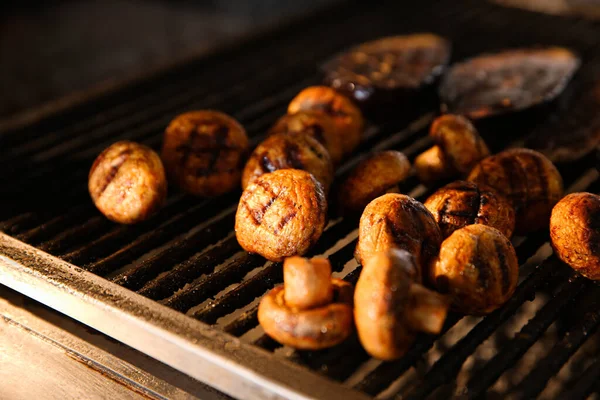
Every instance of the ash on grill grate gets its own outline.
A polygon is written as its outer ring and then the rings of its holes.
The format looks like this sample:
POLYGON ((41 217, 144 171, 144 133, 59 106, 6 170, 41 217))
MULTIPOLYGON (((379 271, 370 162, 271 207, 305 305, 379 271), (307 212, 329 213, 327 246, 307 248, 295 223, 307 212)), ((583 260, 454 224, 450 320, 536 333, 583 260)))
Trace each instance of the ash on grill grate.
MULTIPOLYGON (((487 393, 528 397, 560 388, 565 395, 584 396, 599 388, 596 381, 600 373, 598 362, 577 354, 600 341, 593 334, 598 325, 597 287, 576 277, 547 252, 548 233, 539 232, 515 241, 523 278, 514 296, 504 307, 481 320, 450 315, 441 338, 421 335, 404 357, 391 363, 371 360, 355 338, 326 351, 302 352, 283 347, 263 334, 256 317, 258 301, 264 293, 282 281, 281 265, 241 251, 232 231, 238 192, 215 199, 195 199, 179 193, 171 194, 166 207, 152 219, 137 226, 115 226, 94 211, 87 194, 86 176, 94 156, 118 139, 134 139, 157 149, 165 126, 174 115, 193 108, 210 107, 227 111, 243 122, 256 145, 268 128, 286 109, 287 103, 303 87, 318 82, 317 65, 346 47, 381 36, 429 30, 453 40, 456 61, 483 52, 517 46, 558 45, 574 48, 585 62, 577 80, 593 75, 599 66, 600 26, 594 23, 505 9, 475 0, 426 0, 418 2, 382 2, 376 6, 355 2, 282 32, 204 61, 192 62, 155 78, 8 135, 0 154, 0 167, 9 181, 0 186, 0 196, 6 194, 10 205, 0 209, 0 229, 24 241, 221 330, 274 354, 273 362, 284 357, 367 395, 399 395, 413 398, 461 396, 478 397, 487 393), (567 373, 579 364, 590 367, 583 373, 567 373), (582 314, 568 315, 572 308, 581 308, 582 314)), ((412 158, 432 144, 424 130, 437 111, 437 104, 420 104, 399 111, 393 120, 370 126, 360 149, 338 169, 338 180, 371 150, 398 149, 412 158)), ((353 258, 359 222, 351 219, 333 219, 311 254, 329 256, 335 275, 355 283, 360 270, 353 258)), ((568 108, 547 108, 541 113, 522 113, 482 126, 482 132, 495 151, 518 144, 539 123, 554 117, 578 125, 578 116, 567 113, 568 108)), ((569 190, 600 190, 591 155, 559 166, 569 190)), ((401 190, 423 200, 436 188, 425 188, 413 177, 407 180, 401 190)))

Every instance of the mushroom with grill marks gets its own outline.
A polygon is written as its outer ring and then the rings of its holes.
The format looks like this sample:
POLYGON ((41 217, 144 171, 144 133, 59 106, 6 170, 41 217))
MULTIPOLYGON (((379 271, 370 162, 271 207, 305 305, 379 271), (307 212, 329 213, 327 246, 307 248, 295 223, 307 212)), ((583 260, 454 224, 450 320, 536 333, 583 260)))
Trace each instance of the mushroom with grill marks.
POLYGON ((293 134, 276 134, 268 137, 260 144, 256 148, 249 158, 242 174, 242 188, 246 189, 247 185, 259 176, 276 170, 293 168, 304 170, 312 174, 323 186, 327 192, 333 180, 334 171, 330 156, 324 146, 311 136, 301 133, 293 134))
POLYGON ((169 177, 185 192, 199 196, 216 196, 229 192, 239 185, 242 164, 249 148, 248 138, 244 129, 237 121, 225 114, 215 111, 205 111, 187 112, 178 116, 171 122, 165 131, 161 156, 169 177))
POLYGON ((506 198, 485 187, 480 187, 473 182, 461 181, 456 181, 445 186, 434 193, 424 203, 425 207, 431 212, 438 224, 444 238, 448 237, 456 230, 472 224, 484 224, 498 229, 509 239, 512 235, 515 224, 515 213, 513 208, 506 198))
POLYGON ((363 264, 376 253, 393 249, 404 249, 415 256, 417 265, 421 269, 425 269, 433 258, 437 255, 442 238, 439 228, 433 217, 424 205, 413 198, 402 194, 386 194, 372 201, 365 209, 360 219, 358 243, 355 252, 356 259, 363 264))
POLYGON ((415 264, 413 256, 404 250, 390 250, 374 254, 364 264, 354 293, 354 315, 358 336, 365 350, 374 357, 384 360, 392 360, 401 357, 413 342, 418 331, 437 335, 441 331, 448 311, 448 298, 430 290, 421 285, 419 269, 415 264))
POLYGON ((426 184, 438 180, 455 176, 466 176, 479 161, 489 155, 489 150, 486 144, 470 121, 462 116, 449 114, 439 117, 432 123, 429 134, 434 141, 435 145, 418 156, 415 160, 415 169, 420 180, 426 184))
POLYGON ((362 212, 369 202, 386 193, 399 192, 399 183, 406 179, 410 175, 411 169, 410 162, 404 154, 397 151, 389 150, 376 153, 361 162, 352 170, 338 189, 338 200, 339 206, 343 213, 347 214, 358 213, 362 212))
MULTIPOLYGON (((341 156, 346 155, 354 151, 361 141, 364 127, 364 119, 362 113, 358 108, 351 100, 327 86, 311 86, 300 92, 290 103, 288 107, 288 114, 294 114, 301 111, 313 111, 330 116, 334 121, 337 140, 341 147, 341 156)), ((332 154, 332 157, 336 163, 342 158, 332 154)))
POLYGON ((552 211, 550 222, 550 233, 553 249, 560 259, 582 275, 593 280, 600 280, 600 195, 584 192, 582 193, 573 193, 566 196, 556 204, 552 211))
POLYGON ((353 319, 352 302, 353 290, 352 285, 342 280, 331 277, 331 267, 328 260, 322 258, 306 259, 299 257, 291 257, 286 259, 283 266, 284 274, 284 284, 273 289, 262 298, 258 310, 258 320, 265 333, 280 343, 294 348, 306 350, 317 350, 331 347, 342 342, 353 332, 353 319))
POLYGON ((430 272, 430 279, 433 285, 441 292, 449 295, 455 310, 468 314, 477 315, 485 315, 499 308, 510 298, 516 289, 519 272, 518 260, 514 249, 511 243, 500 231, 486 225, 476 224, 456 230, 442 243, 439 255, 431 265, 430 272))
POLYGON ((241 197, 236 214, 235 229, 237 239, 242 248, 249 252, 259 254, 271 261, 280 261, 287 257, 305 254, 320 237, 325 227, 327 215, 327 203, 322 185, 308 172, 295 169, 282 169, 260 176, 247 186, 241 197))
POLYGON ((516 148, 504 151, 483 159, 470 173, 468 180, 474 182, 478 185, 488 187, 507 198, 514 208, 516 213, 516 232, 521 234, 531 232, 548 226, 551 211, 553 206, 559 201, 563 194, 563 184, 561 175, 551 161, 540 153, 529 149, 516 148))

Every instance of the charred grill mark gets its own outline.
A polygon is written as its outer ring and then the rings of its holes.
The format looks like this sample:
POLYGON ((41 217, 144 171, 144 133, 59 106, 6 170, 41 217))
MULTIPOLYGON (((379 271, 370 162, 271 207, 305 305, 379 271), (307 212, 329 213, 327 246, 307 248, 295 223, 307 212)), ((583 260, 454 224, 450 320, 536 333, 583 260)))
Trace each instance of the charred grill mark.
POLYGON ((192 148, 192 150, 196 155, 204 153, 209 153, 209 160, 207 166, 204 168, 200 168, 195 171, 195 176, 205 176, 209 175, 214 172, 216 164, 220 157, 223 150, 230 149, 226 144, 229 131, 228 127, 223 125, 219 125, 216 130, 212 131, 212 138, 214 139, 215 145, 209 148, 198 151, 192 148))
POLYGON ((527 204, 528 198, 528 189, 526 184, 523 184, 522 179, 525 175, 523 168, 518 159, 514 157, 499 157, 499 161, 505 175, 508 179, 510 189, 507 197, 512 201, 516 209, 521 208, 517 206, 520 205, 527 204), (524 200, 520 197, 524 195, 525 196, 524 200), (517 172, 519 176, 516 176, 517 172))
POLYGON ((388 227, 395 243, 405 250, 410 250, 410 248, 406 248, 407 246, 407 242, 415 242, 415 239, 407 232, 402 227, 398 226, 394 220, 387 215, 384 220, 385 225, 388 227))
POLYGON ((442 206, 438 212, 438 215, 440 222, 446 222, 446 217, 448 214, 448 209, 450 201, 450 197, 448 195, 444 200, 442 206))
POLYGON ((304 169, 305 167, 301 159, 300 149, 296 143, 290 141, 286 141, 284 145, 283 151, 285 155, 285 160, 292 168, 297 169, 304 169))
POLYGON ((541 197, 543 201, 548 201, 548 195, 549 197, 548 188, 548 177, 545 170, 542 159, 533 155, 529 157, 535 166, 536 172, 536 177, 540 180, 539 185, 541 192, 541 197))
POLYGON ((310 128, 313 137, 322 144, 326 146, 326 141, 324 135, 324 130, 322 126, 318 124, 315 123, 308 126, 308 128, 310 128))
POLYGON ((262 221, 262 220, 259 221, 257 213, 250 207, 246 201, 242 200, 242 204, 245 208, 248 213, 252 218, 253 221, 255 225, 260 225, 262 221))
POLYGON ((102 194, 113 180, 121 167, 133 152, 133 149, 124 149, 116 156, 112 163, 110 171, 106 175, 102 186, 98 193, 99 197, 102 194))
POLYGON ((293 210, 284 216, 279 222, 277 227, 274 232, 276 234, 280 233, 284 228, 297 214, 296 210, 293 210))
POLYGON ((502 294, 506 294, 510 286, 509 268, 503 248, 498 241, 494 241, 498 262, 498 266, 500 270, 502 278, 502 294))
MULTIPOLYGON (((306 144, 306 148, 316 157, 321 160, 325 159, 325 155, 315 147, 311 144, 309 140, 305 140, 304 143, 306 144)), ((319 139, 314 138, 317 140, 319 139)))
POLYGON ((261 156, 259 156, 260 162, 260 167, 263 172, 273 172, 277 170, 278 169, 273 163, 266 152, 261 156))

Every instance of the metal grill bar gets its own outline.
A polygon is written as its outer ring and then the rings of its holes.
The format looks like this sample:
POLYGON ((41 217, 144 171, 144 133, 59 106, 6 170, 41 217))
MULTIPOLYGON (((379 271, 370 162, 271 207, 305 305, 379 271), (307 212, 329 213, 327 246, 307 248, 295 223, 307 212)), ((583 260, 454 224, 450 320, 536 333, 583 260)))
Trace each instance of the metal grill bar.
POLYGON ((598 391, 595 387, 599 381, 600 375, 600 361, 598 358, 593 364, 589 366, 573 386, 571 389, 560 394, 560 398, 575 400, 582 399, 586 399, 594 390, 598 391))

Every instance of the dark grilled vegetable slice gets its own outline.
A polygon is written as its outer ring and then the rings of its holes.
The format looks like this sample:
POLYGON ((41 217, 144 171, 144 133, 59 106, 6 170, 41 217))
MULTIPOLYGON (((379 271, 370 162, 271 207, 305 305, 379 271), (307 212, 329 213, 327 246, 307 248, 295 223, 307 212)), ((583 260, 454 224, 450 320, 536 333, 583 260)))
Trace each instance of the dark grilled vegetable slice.
POLYGON ((376 106, 395 104, 406 99, 420 89, 431 85, 443 72, 449 61, 451 50, 450 43, 445 39, 436 35, 427 33, 387 37, 364 43, 338 55, 323 65, 324 82, 328 85, 352 98, 364 109, 370 109, 376 106))
POLYGON ((551 47, 543 49, 522 49, 508 50, 492 54, 486 54, 472 58, 452 66, 443 80, 439 91, 443 111, 465 115, 472 119, 476 119, 524 109, 553 100, 562 92, 580 65, 578 57, 568 49, 557 47, 551 47))

